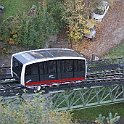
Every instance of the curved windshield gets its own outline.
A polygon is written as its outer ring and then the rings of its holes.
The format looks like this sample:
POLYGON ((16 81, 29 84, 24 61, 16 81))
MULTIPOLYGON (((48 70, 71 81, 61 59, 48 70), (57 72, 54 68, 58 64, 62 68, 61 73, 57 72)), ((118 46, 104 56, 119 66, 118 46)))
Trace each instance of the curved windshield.
POLYGON ((99 8, 95 9, 94 13, 96 14, 103 15, 105 11, 106 10, 98 9, 99 8))
POLYGON ((13 56, 12 65, 12 70, 15 78, 19 79, 20 80, 22 69, 23 64, 18 60, 14 57, 13 56))

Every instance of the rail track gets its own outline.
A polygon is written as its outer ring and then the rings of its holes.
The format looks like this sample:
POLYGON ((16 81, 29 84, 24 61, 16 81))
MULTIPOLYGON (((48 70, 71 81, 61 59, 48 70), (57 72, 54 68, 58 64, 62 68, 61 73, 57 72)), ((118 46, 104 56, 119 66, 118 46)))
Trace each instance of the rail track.
POLYGON ((70 84, 68 83, 60 85, 54 85, 50 87, 47 86, 45 87, 40 86, 40 90, 39 91, 37 90, 25 87, 19 84, 19 82, 18 82, 11 77, 10 71, 10 67, 0 67, 0 96, 11 96, 20 95, 24 93, 32 93, 37 92, 44 91, 44 93, 53 92, 59 92, 64 90, 73 89, 75 90, 81 88, 89 87, 104 86, 109 86, 115 84, 124 84, 124 60, 122 59, 117 59, 115 60, 104 60, 89 62, 88 65, 87 80, 83 81, 73 82, 70 84))
MULTIPOLYGON (((70 84, 66 83, 68 84, 57 85, 53 85, 52 87, 40 87, 40 91, 44 91, 44 93, 47 93, 51 91, 53 92, 65 90, 71 89, 75 89, 73 90, 86 87, 104 86, 109 86, 115 84, 124 84, 124 73, 118 73, 114 71, 114 73, 112 72, 111 74, 111 72, 103 74, 104 73, 97 73, 96 75, 94 74, 88 75, 90 76, 86 79, 88 80, 83 81, 73 82, 70 84)), ((37 92, 37 90, 31 89, 23 86, 19 84, 18 83, 16 80, 11 79, 7 79, 5 80, 1 80, 0 87, 0 96, 7 96, 20 95, 24 93, 32 93, 37 92)))

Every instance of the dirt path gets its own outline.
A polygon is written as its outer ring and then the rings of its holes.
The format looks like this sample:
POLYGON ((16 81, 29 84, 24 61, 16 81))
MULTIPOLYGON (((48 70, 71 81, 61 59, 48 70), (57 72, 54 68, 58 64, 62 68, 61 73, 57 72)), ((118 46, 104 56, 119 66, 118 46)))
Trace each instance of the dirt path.
POLYGON ((97 31, 96 38, 94 41, 95 42, 89 41, 84 41, 77 46, 76 45, 76 49, 85 55, 89 57, 91 57, 93 53, 94 54, 98 56, 102 56, 103 55, 107 52, 112 48, 118 45, 119 43, 124 42, 124 0, 119 0, 115 2, 112 7, 111 6, 108 12, 105 16, 102 22, 98 23, 96 31, 97 31))

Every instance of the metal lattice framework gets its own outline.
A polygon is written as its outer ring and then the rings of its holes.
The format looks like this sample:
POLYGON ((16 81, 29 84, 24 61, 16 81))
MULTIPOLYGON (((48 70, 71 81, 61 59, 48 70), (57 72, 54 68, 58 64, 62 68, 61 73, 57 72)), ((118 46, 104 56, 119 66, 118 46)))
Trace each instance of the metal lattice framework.
POLYGON ((48 106, 51 108, 59 111, 60 110, 76 109, 81 108, 88 108, 90 107, 103 105, 107 104, 111 104, 120 102, 124 101, 124 85, 115 84, 108 87, 109 86, 101 86, 97 87, 85 88, 73 90, 69 90, 61 92, 53 93, 46 94, 45 97, 47 100, 48 106))
POLYGON ((16 105, 28 99, 29 100, 31 100, 35 98, 36 97, 39 99, 45 98, 45 106, 48 110, 48 108, 53 109, 58 111, 67 110, 83 108, 87 108, 104 105, 106 104, 110 104, 119 103, 124 101, 124 85, 120 84, 112 84, 114 85, 107 86, 103 86, 87 87, 70 90, 66 90, 55 92, 50 92, 46 94, 40 95, 42 94, 24 94, 20 96, 7 97, 3 97, 1 100, 5 102, 3 103, 9 104, 16 105))

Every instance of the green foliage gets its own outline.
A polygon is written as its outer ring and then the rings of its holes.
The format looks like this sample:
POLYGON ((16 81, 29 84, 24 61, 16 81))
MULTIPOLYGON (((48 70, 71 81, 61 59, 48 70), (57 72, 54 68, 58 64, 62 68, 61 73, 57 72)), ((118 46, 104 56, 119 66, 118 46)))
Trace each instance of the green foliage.
POLYGON ((83 19, 81 15, 80 15, 75 18, 70 18, 69 21, 69 27, 68 25, 69 29, 68 27, 69 31, 68 29, 68 35, 71 40, 76 42, 77 41, 81 40, 82 39, 84 35, 84 31, 82 30, 84 30, 84 26, 86 21, 85 22, 84 17, 83 19))
POLYGON ((10 37, 11 38, 12 35, 16 30, 18 24, 17 23, 17 18, 12 16, 9 17, 5 20, 3 20, 0 31, 1 33, 0 34, 3 40, 7 41, 10 37))
POLYGON ((38 1, 41 1, 39 0, 0 0, 0 4, 2 4, 5 8, 4 14, 5 12, 4 17, 4 19, 6 19, 10 16, 15 16, 17 13, 22 12, 27 12, 33 4, 36 4, 37 6, 38 1))
POLYGON ((99 124, 104 124, 105 116, 102 116, 102 114, 99 114, 98 119, 97 117, 95 122, 99 124))
POLYGON ((72 1, 66 0, 64 4, 65 4, 66 10, 66 14, 67 12, 66 17, 68 25, 68 35, 70 39, 70 40, 75 41, 80 41, 78 40, 82 39, 83 35, 83 25, 85 20, 82 15, 82 11, 84 7, 84 5, 83 1, 77 0, 72 1))
POLYGON ((45 41, 48 37, 49 36, 54 34, 58 32, 58 29, 54 20, 50 14, 48 12, 39 10, 38 14, 34 17, 29 17, 27 16, 23 19, 21 19, 21 27, 18 31, 18 43, 22 44, 26 46, 27 45, 33 47, 42 48, 44 45, 45 41))
POLYGON ((48 13, 50 13, 54 19, 57 25, 57 28, 58 26, 60 30, 63 26, 64 28, 66 24, 65 15, 66 15, 65 10, 66 9, 62 1, 60 0, 47 0, 47 9, 48 13))
POLYGON ((120 103, 116 104, 108 105, 96 107, 83 109, 78 110, 74 110, 73 113, 74 113, 73 116, 74 120, 94 120, 99 114, 100 113, 106 117, 109 115, 107 114, 111 112, 114 113, 118 112, 121 117, 124 117, 124 111, 123 107, 124 109, 124 104, 123 103, 120 103))
MULTIPOLYGON (((48 115, 49 119, 48 119, 50 123, 51 124, 52 121, 52 124, 73 124, 71 120, 72 120, 72 115, 68 112, 67 111, 63 112, 50 111, 48 115)), ((46 122, 45 124, 47 124, 46 122)), ((48 122, 48 124, 49 124, 49 123, 48 122)))
POLYGON ((41 124, 42 120, 43 106, 43 102, 42 100, 44 99, 40 99, 34 98, 33 100, 29 101, 28 100, 24 102, 24 101, 17 105, 12 103, 10 103, 0 102, 0 121, 1 119, 0 123, 3 124, 41 124))
POLYGON ((124 57, 124 42, 122 40, 122 43, 116 47, 110 50, 105 56, 109 58, 123 57, 124 57))
POLYGON ((119 121, 120 117, 118 114, 119 113, 115 113, 113 117, 112 113, 109 113, 109 115, 106 119, 108 124, 115 124, 119 121))
POLYGON ((98 124, 107 124, 105 123, 110 124, 115 124, 119 121, 120 117, 120 115, 119 117, 117 113, 115 113, 114 117, 111 112, 110 112, 108 117, 104 118, 106 117, 101 115, 103 114, 99 114, 99 116, 100 117, 96 118, 95 122, 98 124))
POLYGON ((17 42, 19 44, 30 47, 42 48, 44 46, 45 42, 49 36, 54 34, 58 32, 58 28, 52 16, 45 10, 47 9, 41 9, 40 6, 35 14, 36 15, 31 16, 25 13, 16 15, 15 17, 12 17, 5 20, 3 22, 1 30, 1 37, 6 41, 11 38, 17 42))
MULTIPOLYGON (((71 118, 72 120, 71 114, 68 112, 58 112, 48 109, 45 103, 45 99, 43 98, 41 94, 35 94, 35 96, 32 95, 30 99, 29 99, 28 95, 26 99, 24 99, 18 103, 14 103, 17 99, 11 102, 7 103, 4 101, 3 103, 1 100, 0 105, 0 124, 72 124, 71 118)), ((10 97, 9 99, 11 99, 10 97)))

